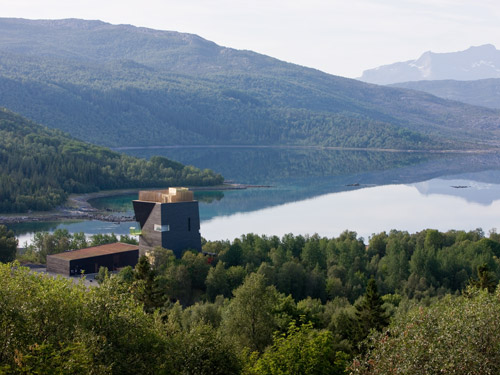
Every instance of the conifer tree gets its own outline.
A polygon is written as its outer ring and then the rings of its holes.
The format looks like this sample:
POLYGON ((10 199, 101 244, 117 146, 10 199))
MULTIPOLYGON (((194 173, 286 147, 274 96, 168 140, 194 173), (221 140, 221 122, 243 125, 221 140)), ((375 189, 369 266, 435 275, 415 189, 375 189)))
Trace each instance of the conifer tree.
POLYGON ((356 328, 355 340, 359 343, 366 338, 372 329, 380 331, 389 324, 389 317, 383 306, 383 301, 378 292, 375 280, 372 277, 368 282, 365 294, 360 302, 355 306, 356 310, 355 314, 356 328))
POLYGON ((163 294, 160 289, 156 277, 156 272, 152 269, 146 256, 141 256, 134 270, 134 281, 131 287, 131 290, 137 300, 138 300, 144 304, 144 310, 147 312, 152 312, 157 308, 161 307, 163 303, 163 294))

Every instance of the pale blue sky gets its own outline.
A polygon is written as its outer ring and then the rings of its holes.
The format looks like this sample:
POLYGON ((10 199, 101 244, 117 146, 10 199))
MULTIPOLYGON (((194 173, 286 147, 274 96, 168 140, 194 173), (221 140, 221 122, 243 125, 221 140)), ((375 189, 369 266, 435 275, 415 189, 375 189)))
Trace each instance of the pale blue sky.
POLYGON ((390 63, 418 58, 424 51, 445 52, 463 50, 470 46, 490 43, 500 48, 500 2, 496 0, 274 0, 140 0, 2 0, 0 16, 5 17, 17 17, 35 19, 48 19, 71 18, 98 19, 115 24, 123 23, 159 29, 193 33, 227 47, 252 50, 287 61, 319 69, 330 73, 354 78, 360 76, 363 70, 390 63))

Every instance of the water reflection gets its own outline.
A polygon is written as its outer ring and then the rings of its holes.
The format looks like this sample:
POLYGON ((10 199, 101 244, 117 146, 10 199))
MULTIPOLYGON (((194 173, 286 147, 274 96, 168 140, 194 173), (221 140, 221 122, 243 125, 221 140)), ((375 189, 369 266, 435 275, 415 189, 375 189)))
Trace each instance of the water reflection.
MULTIPOLYGON (((433 154, 327 150, 292 148, 208 147, 178 148, 127 150, 131 154, 142 157, 161 155, 202 168, 211 168, 223 174, 226 178, 237 182, 273 186, 259 189, 196 192, 195 197, 200 203, 201 228, 203 236, 209 239, 232 238, 248 232, 271 234, 311 234, 316 232, 333 237, 345 229, 355 230, 366 237, 372 233, 390 229, 419 230, 429 227, 440 229, 488 229, 499 226, 495 212, 500 196, 500 154, 433 154)), ((127 234, 132 223, 117 224, 94 221, 75 223, 28 223, 12 226, 16 233, 27 237, 34 231, 66 228, 71 232, 127 234)), ((102 209, 132 214, 131 200, 138 195, 93 199, 92 204, 102 209)))
POLYGON ((408 166, 414 166, 425 162, 445 159, 449 155, 422 153, 376 152, 368 151, 352 151, 310 148, 270 147, 240 147, 229 146, 225 147, 170 147, 120 150, 132 155, 148 159, 156 155, 161 155, 188 165, 193 165, 199 168, 210 168, 220 173, 228 179, 247 184, 275 184, 290 185, 300 181, 300 185, 304 185, 310 179, 310 186, 314 186, 316 178, 353 175, 365 172, 383 171, 408 166))
MULTIPOLYGON (((500 227, 500 185, 495 185, 496 199, 486 206, 472 203, 458 196, 435 194, 421 194, 416 185, 387 185, 346 192, 334 193, 301 201, 247 213, 237 213, 230 216, 214 218, 202 224, 202 235, 208 239, 233 239, 247 232, 281 236, 287 233, 302 234, 311 234, 316 233, 327 237, 337 236, 346 229, 355 231, 361 236, 368 238, 371 234, 394 229, 416 232, 428 228, 433 228, 445 231, 452 229, 472 230, 480 227, 486 230, 500 227)), ((442 180, 433 180, 426 182, 432 186, 435 182, 440 184, 442 180)))
POLYGON ((459 197, 470 203, 476 203, 485 206, 489 206, 500 197, 499 184, 487 183, 469 179, 457 178, 456 177, 452 179, 437 179, 414 184, 420 194, 428 196, 433 195, 443 195, 459 197))
MULTIPOLYGON (((373 186, 392 184, 405 184, 426 181, 437 177, 472 172, 472 175, 464 175, 464 179, 484 178, 500 182, 500 175, 491 173, 500 170, 500 156, 495 154, 480 155, 407 153, 362 151, 348 151, 294 148, 216 147, 186 147, 178 148, 135 149, 126 151, 134 155, 147 158, 159 154, 187 164, 191 164, 201 168, 210 167, 221 173, 228 179, 243 183, 272 185, 272 188, 221 192, 217 202, 210 202, 213 192, 196 192, 196 199, 200 200, 201 219, 205 220, 238 212, 249 212, 315 197, 329 193, 347 191, 373 186), (476 171, 487 171, 481 174, 476 171)), ((131 212, 130 197, 125 197, 129 200, 116 203, 114 198, 102 200, 104 206, 109 205, 113 206, 113 210, 131 212)), ((478 192, 462 191, 463 194, 469 194, 469 200, 486 198, 474 197, 478 192)), ((91 203, 101 207, 99 199, 91 203)), ((460 192, 450 190, 445 193, 456 194, 460 192)), ((422 184, 421 191, 425 193, 426 189, 422 184)))

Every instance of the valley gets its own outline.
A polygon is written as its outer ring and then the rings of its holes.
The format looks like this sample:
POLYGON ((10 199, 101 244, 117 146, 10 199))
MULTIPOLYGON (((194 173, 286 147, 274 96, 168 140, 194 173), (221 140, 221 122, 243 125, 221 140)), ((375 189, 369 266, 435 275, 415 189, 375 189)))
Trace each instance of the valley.
POLYGON ((107 22, 69 17, 93 14, 99 20, 111 3, 42 4, 52 19, 24 19, 9 11, 21 3, 22 16, 39 5, 20 0, 6 4, 0 29, 0 373, 245 375, 314 374, 499 374, 500 249, 500 53, 492 43, 464 49, 464 42, 488 39, 499 44, 495 4, 452 7, 442 3, 345 3, 255 2, 150 2, 114 4, 107 22), (212 41, 238 35, 247 25, 244 42, 263 35, 255 50, 279 52, 288 45, 302 60, 319 51, 323 66, 340 64, 352 69, 406 59, 366 70, 359 79, 346 78, 245 49, 228 48, 212 41), (207 32, 208 39, 193 33, 162 30, 168 27, 207 32), (421 46, 441 50, 461 46, 460 52, 421 52, 421 46), (328 22, 314 24, 320 15, 328 22), (122 23, 133 19, 139 27, 122 23), (487 8, 489 17, 477 18, 487 8), (174 17, 183 8, 185 17, 174 17))

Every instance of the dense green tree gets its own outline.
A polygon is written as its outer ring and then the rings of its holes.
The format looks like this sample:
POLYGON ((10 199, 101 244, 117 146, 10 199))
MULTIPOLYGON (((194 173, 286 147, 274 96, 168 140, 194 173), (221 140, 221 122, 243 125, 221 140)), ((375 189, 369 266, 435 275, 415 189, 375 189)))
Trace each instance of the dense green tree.
POLYGON ((374 234, 370 237, 368 250, 371 256, 378 254, 381 259, 384 256, 386 251, 387 241, 388 236, 387 236, 386 232, 383 232, 378 234, 374 234))
POLYGON ((13 231, 7 229, 6 225, 0 225, 0 262, 4 263, 13 261, 15 259, 17 248, 18 242, 14 235, 13 231))
POLYGON ((180 365, 176 373, 188 375, 231 375, 238 374, 241 369, 241 363, 234 346, 222 335, 214 330, 211 326, 204 324, 198 324, 190 329, 183 337, 178 348, 180 365))
POLYGON ((83 283, 78 283, 62 278, 51 278, 17 265, 12 266, 0 265, 0 326, 2 330, 0 337, 0 372, 11 374, 39 373, 44 374, 58 373, 65 374, 146 374, 173 373, 176 359, 169 354, 174 344, 162 322, 154 315, 145 314, 141 306, 114 278, 110 278, 99 286, 89 288, 83 283))
POLYGON ((226 270, 223 262, 218 262, 216 266, 210 269, 207 275, 206 282, 207 294, 212 302, 218 294, 226 297, 230 296, 231 289, 230 289, 226 270))
POLYGON ((267 286, 264 276, 256 273, 252 273, 246 278, 244 283, 234 291, 234 295, 225 313, 224 324, 225 331, 232 336, 238 346, 242 348, 246 347, 253 351, 257 351, 262 352, 272 341, 272 334, 276 327, 276 323, 273 314, 275 308, 278 300, 278 295, 276 289, 271 286, 267 286))
POLYGON ((166 269, 164 273, 157 279, 160 283, 165 297, 174 302, 180 302, 182 306, 190 306, 194 301, 194 296, 196 292, 193 288, 191 276, 188 268, 183 263, 178 265, 172 266, 166 269))
POLYGON ((78 241, 74 242, 72 240, 72 236, 67 229, 56 229, 53 233, 43 232, 39 232, 35 233, 32 243, 28 246, 28 251, 32 252, 35 256, 37 261, 45 264, 47 255, 60 253, 69 250, 77 249, 72 246, 77 246, 80 244, 78 241))
POLYGON ((314 269, 317 265, 322 269, 326 269, 326 258, 325 254, 324 249, 321 248, 320 243, 319 236, 315 235, 308 240, 304 246, 301 254, 301 258, 303 262, 309 269, 314 269))
POLYGON ((233 266, 228 268, 226 273, 229 287, 230 290, 233 291, 243 283, 247 275, 247 271, 241 266, 233 266))
MULTIPOLYGON (((315 236, 303 238, 286 235, 277 242, 274 238, 259 237, 253 234, 234 240, 242 248, 244 254, 242 267, 250 271, 256 271, 265 276, 269 285, 274 285, 279 292, 292 295, 295 300, 299 301, 309 296, 322 299, 324 301, 345 295, 352 304, 364 293, 369 277, 375 277, 380 293, 398 293, 404 297, 421 299, 449 293, 456 293, 464 288, 469 278, 473 276, 478 265, 486 263, 496 279, 500 278, 499 263, 495 260, 498 242, 483 238, 480 231, 463 232, 459 231, 451 231, 444 233, 428 230, 413 234, 394 230, 386 234, 372 236, 375 243, 380 240, 383 250, 371 251, 354 232, 344 232, 337 238, 328 239, 315 236), (314 249, 319 249, 327 266, 324 272, 316 261, 316 267, 311 271, 306 271, 311 264, 300 257, 314 249), (265 259, 259 265, 251 252, 254 246, 258 246, 262 249, 268 249, 266 254, 259 250, 259 258, 265 259), (291 248, 301 246, 305 248, 309 241, 315 243, 304 252, 295 250, 299 257, 293 257, 291 248)), ((216 269, 211 268, 206 282, 208 295, 213 300, 218 293, 230 298, 231 290, 239 285, 231 285, 228 270, 234 271, 232 267, 217 265, 216 269), (220 281, 220 293, 214 288, 216 279, 220 281), (217 273, 220 277, 214 278, 217 273)), ((229 249, 231 242, 209 242, 204 246, 223 251, 229 249)))
POLYGON ((333 343, 334 341, 332 333, 328 331, 318 331, 313 329, 312 324, 303 324, 299 327, 296 326, 295 322, 291 322, 286 334, 281 334, 274 337, 273 345, 253 364, 247 367, 245 374, 266 375, 279 375, 283 374, 298 375, 337 375, 346 374, 346 370, 348 357, 345 353, 335 351, 333 343))
POLYGON ((71 237, 70 249, 80 249, 84 248, 89 247, 89 245, 86 237, 84 232, 77 232, 79 233, 74 233, 71 237))
POLYGON ((353 374, 429 374, 446 373, 464 375, 500 374, 500 353, 498 349, 500 342, 500 303, 498 292, 493 294, 475 289, 470 291, 466 296, 456 297, 449 295, 427 307, 418 306, 403 314, 398 314, 397 318, 390 325, 387 333, 375 333, 371 339, 372 348, 366 356, 354 361, 352 368, 353 374))
POLYGON ((207 302, 198 302, 184 309, 182 315, 182 324, 183 328, 188 329, 197 325, 202 324, 210 325, 212 328, 218 329, 222 321, 222 312, 226 301, 223 297, 216 298, 215 303, 207 302))
POLYGON ((294 236, 293 234, 289 233, 290 234, 285 234, 282 239, 283 247, 285 251, 289 253, 292 257, 294 257, 298 258, 300 255, 304 246, 306 241, 304 237, 302 235, 294 236))
POLYGON ((131 244, 136 245, 140 244, 139 243, 139 241, 135 238, 131 236, 127 235, 120 235, 119 240, 119 242, 131 244))
POLYGON ((187 269, 191 282, 191 286, 193 289, 197 289, 204 292, 206 288, 205 285, 205 281, 209 272, 210 266, 207 262, 207 258, 201 253, 195 253, 190 251, 186 251, 181 259, 181 263, 185 265, 187 269))
MULTIPOLYGON (((182 373, 186 367, 192 373, 218 368, 207 356, 210 351, 205 345, 215 345, 214 358, 227 356, 231 368, 237 368, 233 355, 242 357, 252 372, 260 359, 268 358, 274 369, 291 368, 293 355, 285 356, 281 364, 275 355, 282 352, 279 347, 270 345, 279 341, 300 359, 292 344, 275 338, 295 337, 304 349, 327 329, 330 352, 358 353, 372 348, 374 354, 394 334, 410 345, 414 345, 410 338, 403 339, 406 331, 393 325, 385 329, 389 316, 401 323, 409 313, 408 332, 421 321, 418 312, 426 314, 437 303, 442 313, 461 316, 470 326, 450 326, 451 332, 466 332, 473 340, 462 344, 472 346, 462 352, 470 362, 474 351, 482 351, 482 359, 495 358, 488 347, 495 346, 495 336, 475 332, 496 327, 484 310, 468 316, 461 309, 476 309, 476 304, 467 305, 464 299, 482 300, 495 315, 498 293, 487 299, 479 288, 469 288, 466 293, 459 293, 469 278, 492 289, 491 280, 499 280, 500 268, 496 254, 499 243, 492 238, 486 239, 478 230, 470 232, 452 231, 444 233, 427 230, 413 234, 391 230, 383 239, 385 251, 371 251, 354 232, 344 232, 337 238, 285 236, 281 238, 250 234, 236 240, 242 251, 241 265, 229 266, 215 256, 210 263, 203 254, 187 252, 178 260, 171 251, 159 248, 140 258, 135 271, 130 267, 102 279, 100 284, 91 288, 29 275, 22 267, 0 268, 0 327, 5 327, 6 339, 0 338, 0 369, 8 372, 29 373, 34 368, 54 368, 56 372, 95 373, 126 373, 135 369, 143 373, 182 373), (300 256, 315 248, 319 250, 327 269, 322 269, 318 261, 314 268, 300 256), (122 328, 139 318, 149 338, 131 329, 130 333, 138 337, 120 336, 122 328), (151 369, 143 370, 144 356, 133 351, 154 345, 151 369), (287 332, 292 322, 300 332, 303 322, 311 322, 310 336, 287 332), (199 361, 199 366, 191 367, 185 363, 191 357, 199 361), (444 311, 440 299, 453 306, 444 311), (367 334, 378 338, 374 341, 363 341, 367 334), (432 255, 431 268, 425 257, 426 253, 432 255), (12 356, 9 350, 14 347, 22 348, 12 356), (309 240, 314 244, 303 254, 309 240), (380 297, 379 290, 392 293, 380 297), (96 367, 88 371, 89 363, 96 367), (184 340, 193 340, 192 346, 184 340)), ((84 235, 71 235, 66 230, 35 236, 34 248, 49 252, 70 248, 82 243, 84 235)), ((426 329, 443 328, 419 334, 429 335, 437 344, 426 344, 419 349, 429 357, 428 347, 442 357, 446 351, 438 346, 440 340, 452 346, 445 323, 433 320, 426 329)), ((221 254, 232 246, 231 241, 204 242, 204 247, 221 254)), ((428 359, 417 351, 414 358, 426 368, 428 359)), ((414 369, 406 373, 435 373, 434 369, 418 372, 414 369)), ((397 350, 406 350, 405 345, 392 343, 397 350)), ((378 373, 388 373, 385 363, 378 373)), ((360 357, 360 361, 372 361, 371 357, 360 357)), ((365 363, 358 363, 356 370, 365 367, 365 363)), ((382 362, 374 355, 377 366, 382 362)))
POLYGON ((228 267, 241 265, 243 258, 243 251, 241 245, 241 243, 237 238, 233 243, 228 249, 223 251, 219 253, 219 259, 225 263, 228 267))
POLYGON ((307 280, 305 288, 305 296, 319 299, 322 301, 326 301, 326 288, 325 271, 321 270, 319 265, 315 265, 317 266, 311 271, 307 277, 307 280))
POLYGON ((112 234, 95 234, 90 237, 90 241, 89 246, 94 247, 92 246, 97 246, 107 244, 118 242, 118 239, 114 233, 110 233, 112 234))
POLYGON ((423 278, 431 285, 436 285, 437 278, 439 277, 439 265, 436 257, 437 255, 437 249, 433 246, 428 247, 417 247, 410 260, 410 272, 418 277, 423 278))
POLYGON ((124 267, 116 274, 117 280, 125 284, 131 284, 134 280, 134 270, 131 266, 127 266, 125 267, 124 267))
POLYGON ((265 278, 268 284, 271 285, 276 285, 276 269, 273 265, 272 267, 268 262, 262 262, 257 271, 257 273, 262 274, 265 278))
POLYGON ((109 278, 109 271, 107 267, 101 266, 98 272, 96 276, 95 274, 95 280, 99 282, 97 283, 101 283, 103 282, 107 279, 109 278))
POLYGON ((176 258, 172 250, 165 249, 160 246, 156 246, 151 250, 147 252, 147 257, 149 262, 151 266, 155 271, 160 273, 164 271, 169 267, 175 263, 176 258))
POLYGON ((326 326, 325 321, 325 306, 320 299, 311 298, 310 296, 305 299, 297 302, 297 315, 300 315, 303 322, 308 322, 312 323, 314 328, 322 328, 326 326))
POLYGON ((305 270, 303 265, 295 260, 284 263, 278 272, 277 279, 277 289, 281 292, 287 295, 290 294, 293 296, 296 301, 300 300, 306 297, 305 295, 305 291, 307 279, 307 274, 305 270))
POLYGON ((387 241, 387 249, 379 267, 387 287, 387 291, 394 292, 402 289, 406 280, 408 279, 409 273, 409 254, 411 250, 405 238, 410 236, 406 233, 401 236, 392 233, 390 237, 387 241))

